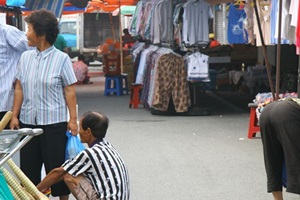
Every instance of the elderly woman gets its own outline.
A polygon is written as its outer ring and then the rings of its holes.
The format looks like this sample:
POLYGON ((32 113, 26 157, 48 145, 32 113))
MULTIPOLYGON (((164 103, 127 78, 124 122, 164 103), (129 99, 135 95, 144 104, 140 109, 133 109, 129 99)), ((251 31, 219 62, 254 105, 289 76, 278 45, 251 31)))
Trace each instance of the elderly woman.
MULTIPOLYGON (((21 169, 35 185, 41 181, 41 170, 43 163, 47 173, 63 164, 65 159, 65 151, 67 138, 65 134, 67 130, 71 131, 74 136, 78 131, 76 107, 76 94, 74 85, 77 81, 73 70, 71 61, 68 55, 55 48, 53 45, 59 32, 56 16, 51 12, 44 10, 40 10, 31 13, 25 20, 28 25, 28 31, 26 34, 29 46, 37 47, 33 50, 29 51, 23 53, 20 59, 15 89, 13 108, 13 117, 10 124, 10 128, 14 129, 23 127, 34 128, 42 128, 44 132, 42 135, 35 137, 21 149, 20 154, 21 169)), ((70 192, 64 183, 61 182, 51 187, 52 196, 60 196, 60 200, 67 199, 70 192)))

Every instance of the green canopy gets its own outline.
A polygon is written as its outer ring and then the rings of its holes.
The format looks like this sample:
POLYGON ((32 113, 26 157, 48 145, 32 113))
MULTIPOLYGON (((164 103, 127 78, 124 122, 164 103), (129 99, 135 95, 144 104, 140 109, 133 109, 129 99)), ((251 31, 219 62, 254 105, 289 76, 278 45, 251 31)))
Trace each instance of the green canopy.
MULTIPOLYGON (((133 15, 135 11, 136 6, 120 6, 121 10, 121 15, 133 15)), ((119 8, 117 8, 113 13, 112 12, 113 16, 115 16, 119 14, 119 8)))

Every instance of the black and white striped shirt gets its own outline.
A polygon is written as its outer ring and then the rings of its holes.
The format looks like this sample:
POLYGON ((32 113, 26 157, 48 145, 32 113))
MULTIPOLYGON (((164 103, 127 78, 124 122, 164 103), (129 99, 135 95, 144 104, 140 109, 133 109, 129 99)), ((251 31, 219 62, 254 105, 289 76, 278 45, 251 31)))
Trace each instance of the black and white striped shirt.
POLYGON ((77 155, 74 159, 68 160, 62 165, 63 169, 70 174, 75 177, 81 174, 85 176, 91 183, 94 187, 100 198, 101 199, 128 200, 130 194, 129 187, 129 183, 128 172, 124 162, 120 155, 117 151, 108 141, 102 140, 91 147, 86 149, 77 155))

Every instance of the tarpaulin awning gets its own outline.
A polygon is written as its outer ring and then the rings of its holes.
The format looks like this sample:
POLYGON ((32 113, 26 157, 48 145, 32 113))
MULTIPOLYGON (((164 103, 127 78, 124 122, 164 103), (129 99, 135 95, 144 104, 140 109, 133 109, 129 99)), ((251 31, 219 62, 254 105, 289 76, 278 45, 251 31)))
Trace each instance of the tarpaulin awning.
POLYGON ((91 0, 93 1, 89 1, 88 4, 86 11, 87 12, 112 12, 119 8, 121 6, 127 6, 136 5, 138 1, 139 0, 91 0))
POLYGON ((74 6, 70 3, 65 3, 63 10, 63 14, 62 12, 63 15, 68 14, 72 14, 83 13, 85 12, 85 8, 79 8, 75 6, 74 6))
POLYGON ((24 5, 25 8, 22 8, 22 9, 25 13, 27 10, 27 12, 35 10, 44 9, 51 11, 56 15, 56 17, 60 18, 62 14, 64 6, 66 0, 26 0, 26 2, 24 5))
MULTIPOLYGON (((103 0, 105 1, 99 0, 90 0, 86 8, 79 8, 74 6, 66 0, 26 0, 26 2, 22 9, 22 10, 26 16, 29 13, 34 10, 45 9, 51 11, 59 18, 60 18, 62 14, 71 14, 87 12, 87 13, 92 12, 112 12, 119 8, 120 6, 124 6, 124 5, 128 6, 135 5, 139 1, 137 0, 103 0)), ((124 12, 132 12, 131 9, 135 9, 135 7, 129 7, 124 9, 124 12)))

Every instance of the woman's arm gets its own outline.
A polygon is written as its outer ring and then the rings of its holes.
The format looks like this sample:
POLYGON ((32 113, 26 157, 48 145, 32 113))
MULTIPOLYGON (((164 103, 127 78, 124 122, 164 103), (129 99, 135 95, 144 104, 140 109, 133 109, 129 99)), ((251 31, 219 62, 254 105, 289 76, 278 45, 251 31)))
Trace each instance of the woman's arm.
POLYGON ((14 97, 13 106, 12 110, 13 114, 10 124, 10 128, 13 129, 17 129, 21 128, 19 126, 18 114, 19 115, 21 107, 23 100, 23 92, 21 84, 22 83, 18 80, 16 80, 15 84, 14 97))
POLYGON ((74 85, 64 86, 64 91, 66 99, 66 101, 69 112, 70 119, 68 123, 68 128, 72 133, 72 135, 77 135, 78 131, 77 117, 76 106, 77 102, 76 101, 76 94, 75 87, 74 85))

